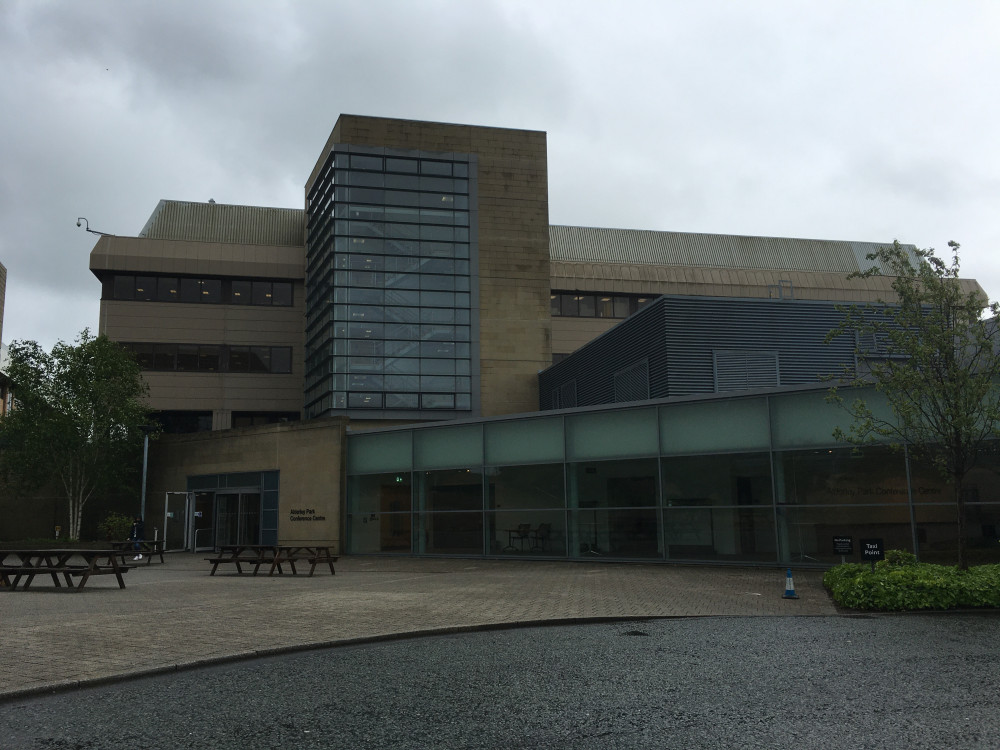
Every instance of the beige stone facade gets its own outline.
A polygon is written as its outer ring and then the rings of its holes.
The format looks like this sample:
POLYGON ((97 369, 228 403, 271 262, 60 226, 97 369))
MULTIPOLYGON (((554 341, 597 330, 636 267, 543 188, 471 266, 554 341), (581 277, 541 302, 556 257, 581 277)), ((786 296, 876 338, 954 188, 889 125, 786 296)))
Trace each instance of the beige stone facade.
POLYGON ((190 477, 276 471, 280 473, 277 527, 277 544, 320 544, 333 546, 339 552, 342 539, 341 499, 342 495, 346 418, 329 418, 292 423, 181 435, 163 436, 151 444, 147 493, 147 527, 163 519, 163 504, 167 492, 187 492, 190 477), (319 520, 300 521, 304 516, 319 520))
POLYGON ((98 331, 117 341, 174 344, 253 346, 291 346, 291 374, 267 374, 220 372, 146 372, 151 408, 160 411, 211 412, 213 430, 231 427, 233 412, 301 413, 304 363, 303 321, 305 316, 304 271, 304 251, 302 247, 105 236, 100 239, 91 254, 90 267, 104 285, 98 331), (293 305, 285 307, 118 300, 111 298, 115 273, 281 280, 291 281, 293 305))

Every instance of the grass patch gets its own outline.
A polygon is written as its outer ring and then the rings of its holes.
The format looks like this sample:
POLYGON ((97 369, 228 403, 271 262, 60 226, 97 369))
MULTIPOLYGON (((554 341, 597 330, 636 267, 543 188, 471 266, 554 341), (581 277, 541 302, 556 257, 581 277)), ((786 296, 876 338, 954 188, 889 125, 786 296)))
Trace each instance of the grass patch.
POLYGON ((1000 564, 978 565, 961 572, 958 567, 916 562, 911 554, 896 550, 886 552, 886 559, 876 563, 874 572, 870 565, 853 563, 836 566, 825 573, 823 582, 837 604, 851 609, 886 611, 940 610, 962 607, 1000 607, 1000 564))

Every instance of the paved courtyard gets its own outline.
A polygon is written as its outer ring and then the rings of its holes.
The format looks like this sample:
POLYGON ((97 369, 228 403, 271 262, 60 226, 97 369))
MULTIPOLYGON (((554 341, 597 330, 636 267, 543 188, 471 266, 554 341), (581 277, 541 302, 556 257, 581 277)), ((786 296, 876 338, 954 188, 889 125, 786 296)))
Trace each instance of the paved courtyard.
POLYGON ((334 577, 318 568, 315 576, 239 576, 222 571, 211 577, 205 554, 168 553, 165 564, 143 565, 127 573, 124 591, 110 575, 91 579, 83 591, 57 589, 40 577, 27 592, 0 591, 0 700, 119 678, 320 646, 511 625, 670 617, 832 615, 837 613, 816 571, 795 571, 796 600, 784 599, 785 570, 601 563, 342 557, 334 577))

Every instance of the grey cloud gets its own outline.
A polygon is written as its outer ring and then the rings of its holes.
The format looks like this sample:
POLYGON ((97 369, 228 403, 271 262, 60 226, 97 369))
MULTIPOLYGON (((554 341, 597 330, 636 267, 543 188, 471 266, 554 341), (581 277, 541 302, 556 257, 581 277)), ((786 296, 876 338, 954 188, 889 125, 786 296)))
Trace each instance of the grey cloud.
POLYGON ((74 226, 80 214, 104 231, 135 234, 161 197, 298 207, 306 178, 340 112, 539 129, 549 133, 550 220, 555 223, 868 240, 899 239, 942 248, 951 236, 965 242, 967 271, 995 293, 1000 289, 1000 263, 991 260, 1000 235, 992 212, 1000 197, 1000 152, 992 137, 1000 102, 987 94, 1000 74, 1000 54, 992 34, 1000 15, 991 3, 918 5, 903 2, 815 4, 776 0, 750 5, 709 0, 696 4, 624 0, 612 6, 578 0, 469 2, 463 0, 346 2, 213 0, 132 1, 6 0, 0 4, 0 149, 0 260, 9 268, 5 336, 52 342, 96 323, 96 284, 86 268, 94 238, 74 226))

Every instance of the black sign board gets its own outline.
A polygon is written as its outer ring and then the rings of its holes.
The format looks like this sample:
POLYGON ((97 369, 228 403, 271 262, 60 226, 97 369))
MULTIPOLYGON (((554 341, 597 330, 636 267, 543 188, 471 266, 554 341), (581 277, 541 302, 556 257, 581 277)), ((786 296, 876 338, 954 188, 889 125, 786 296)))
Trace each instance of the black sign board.
POLYGON ((844 556, 853 554, 853 537, 849 536, 833 536, 833 554, 844 556))
POLYGON ((883 539, 861 539, 860 543, 862 559, 874 562, 884 558, 883 539))

